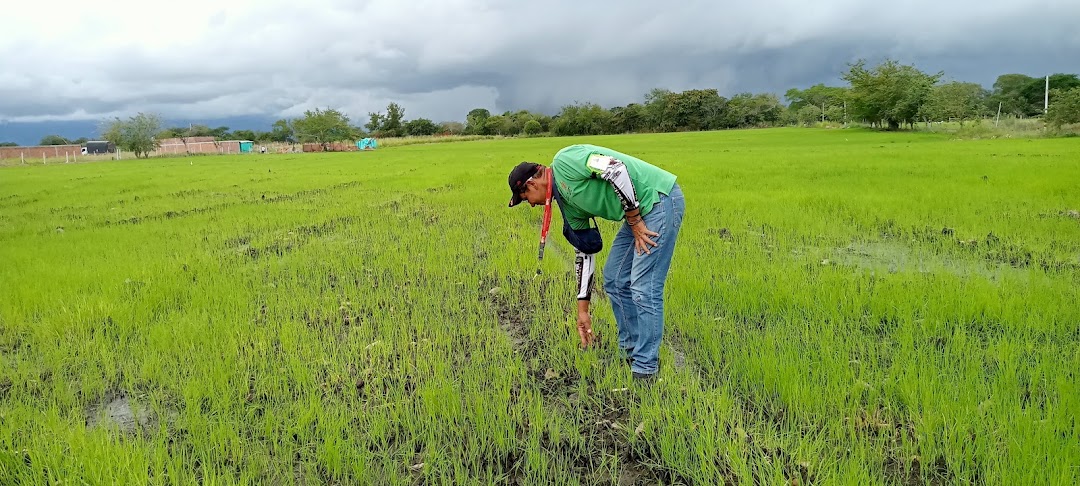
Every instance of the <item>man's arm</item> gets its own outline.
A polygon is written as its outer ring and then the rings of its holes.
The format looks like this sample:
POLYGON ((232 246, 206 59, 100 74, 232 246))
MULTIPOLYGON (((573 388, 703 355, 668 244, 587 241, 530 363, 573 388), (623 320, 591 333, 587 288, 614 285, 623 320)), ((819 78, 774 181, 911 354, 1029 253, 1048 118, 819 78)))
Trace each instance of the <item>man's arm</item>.
POLYGON ((590 309, 591 294, 595 269, 595 254, 601 250, 603 245, 600 230, 588 226, 588 222, 583 218, 567 218, 564 211, 564 235, 575 249, 575 267, 577 279, 577 303, 578 310, 577 327, 582 347, 589 347, 595 337, 592 331, 590 309), (574 226, 585 226, 581 229, 574 229, 574 226))
POLYGON ((603 247, 602 237, 598 228, 590 227, 587 219, 571 215, 564 210, 563 214, 564 218, 563 235, 575 250, 575 268, 577 279, 576 293, 579 304, 584 300, 586 304, 590 301, 595 267, 595 255, 601 251, 603 247), (576 230, 575 227, 584 227, 576 230))
POLYGON ((590 347, 595 337, 592 329, 591 322, 590 309, 591 289, 593 281, 594 263, 594 254, 586 254, 578 251, 575 261, 578 279, 578 306, 577 327, 582 348, 590 347))
POLYGON ((588 312, 588 304, 591 299, 591 295, 595 270, 595 261, 594 254, 587 254, 577 250, 575 261, 575 270, 577 278, 577 298, 580 312, 584 304, 584 310, 588 312))
POLYGON ((629 218, 631 212, 637 213, 639 205, 635 189, 628 171, 623 162, 614 157, 597 154, 589 156, 587 164, 590 171, 602 179, 610 183, 621 203, 623 209, 629 218))
POLYGON ((593 154, 588 158, 587 166, 593 173, 611 184, 622 205, 627 223, 633 232, 635 240, 635 249, 640 253, 651 253, 649 246, 657 246, 656 242, 649 237, 660 236, 647 228, 640 214, 639 202, 637 198, 635 189, 625 164, 616 158, 599 154, 593 154))

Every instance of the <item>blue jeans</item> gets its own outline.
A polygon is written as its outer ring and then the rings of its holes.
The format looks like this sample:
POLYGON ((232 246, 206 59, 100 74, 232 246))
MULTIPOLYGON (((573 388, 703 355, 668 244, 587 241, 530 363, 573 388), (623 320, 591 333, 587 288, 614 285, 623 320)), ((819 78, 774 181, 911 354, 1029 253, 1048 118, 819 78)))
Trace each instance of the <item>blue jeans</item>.
POLYGON ((649 247, 650 253, 638 254, 635 248, 633 233, 630 226, 624 222, 611 245, 610 253, 603 272, 604 288, 610 299, 617 325, 619 346, 626 357, 630 358, 632 371, 644 374, 657 373, 659 354, 664 326, 664 287, 684 213, 685 204, 681 188, 676 183, 668 195, 660 194, 660 199, 644 218, 646 228, 660 235, 652 238, 659 246, 649 247))

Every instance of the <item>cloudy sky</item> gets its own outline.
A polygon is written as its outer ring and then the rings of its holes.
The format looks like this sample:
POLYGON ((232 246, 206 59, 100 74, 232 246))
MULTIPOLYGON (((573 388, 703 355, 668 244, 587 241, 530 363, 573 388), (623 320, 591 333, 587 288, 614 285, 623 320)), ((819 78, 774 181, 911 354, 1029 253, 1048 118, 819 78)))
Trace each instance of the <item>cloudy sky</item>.
POLYGON ((407 119, 462 120, 469 109, 557 111, 561 105, 581 100, 609 106, 641 101, 649 89, 717 88, 725 97, 743 91, 776 93, 821 82, 838 85, 846 64, 862 57, 875 62, 888 57, 955 79, 991 85, 999 73, 1018 72, 1036 76, 1080 70, 1080 0, 915 0, 891 2, 860 0, 757 0, 741 2, 674 0, 664 8, 656 1, 388 0, 253 0, 162 2, 139 0, 36 0, 6 4, 0 44, 0 129, 20 123, 92 120, 150 110, 171 119, 216 119, 247 116, 271 118, 294 116, 316 106, 342 108, 357 122, 394 100, 405 107, 407 119))

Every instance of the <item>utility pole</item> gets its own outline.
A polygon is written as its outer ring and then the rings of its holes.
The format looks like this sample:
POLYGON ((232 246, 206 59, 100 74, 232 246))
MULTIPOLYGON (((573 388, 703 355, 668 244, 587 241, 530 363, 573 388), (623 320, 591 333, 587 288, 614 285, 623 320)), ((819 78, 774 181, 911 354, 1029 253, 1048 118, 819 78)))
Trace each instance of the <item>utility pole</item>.
POLYGON ((1046 81, 1044 95, 1044 115, 1048 113, 1048 104, 1049 82, 1049 75, 1046 76, 1046 81))

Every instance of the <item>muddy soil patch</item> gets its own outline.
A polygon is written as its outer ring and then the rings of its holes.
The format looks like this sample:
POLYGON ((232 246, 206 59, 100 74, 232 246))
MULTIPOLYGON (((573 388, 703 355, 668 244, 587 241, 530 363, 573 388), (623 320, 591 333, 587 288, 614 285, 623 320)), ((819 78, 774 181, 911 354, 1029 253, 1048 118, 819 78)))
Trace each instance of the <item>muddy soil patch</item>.
POLYGON ((692 484, 691 480, 674 470, 663 466, 659 449, 648 441, 646 422, 632 418, 631 409, 639 400, 637 388, 600 389, 583 382, 579 373, 574 369, 559 371, 549 368, 545 370, 531 370, 528 375, 531 380, 525 386, 534 386, 539 390, 544 409, 551 413, 571 417, 585 444, 570 442, 566 437, 557 442, 545 432, 541 440, 542 447, 552 455, 561 458, 560 462, 571 465, 571 469, 576 476, 587 480, 588 484, 617 485, 692 484), (610 458, 617 458, 614 465, 610 458))
POLYGON ((294 193, 276 194, 268 197, 264 194, 260 196, 261 201, 268 203, 286 202, 301 198, 315 196, 319 196, 342 189, 347 189, 356 187, 360 185, 360 181, 350 181, 321 188, 312 189, 299 191, 294 193))
POLYGON ((224 243, 226 248, 255 260, 266 257, 281 257, 301 248, 313 239, 326 237, 333 234, 340 229, 349 227, 356 222, 356 216, 346 215, 336 217, 318 224, 298 226, 286 231, 286 234, 265 245, 251 245, 253 236, 245 234, 227 238, 224 243))
MULTIPOLYGON (((963 242, 958 243, 961 247, 961 254, 943 254, 927 249, 919 249, 897 242, 857 242, 842 248, 836 248, 820 264, 825 266, 832 265, 843 265, 883 274, 911 272, 925 273, 945 273, 960 276, 980 276, 994 280, 999 279, 1007 273, 1014 273, 1031 264, 1031 255, 1012 247, 1006 248, 991 243, 992 248, 982 248, 986 251, 973 251, 969 258, 961 257, 968 250, 979 250, 969 245, 978 246, 978 242, 973 243, 963 242)), ((800 255, 802 251, 793 253, 800 255)))
POLYGON ((125 434, 138 434, 147 432, 157 424, 158 418, 145 404, 139 403, 132 397, 123 392, 110 392, 94 403, 88 408, 85 414, 85 425, 92 429, 101 427, 125 434))
POLYGON ((890 456, 884 461, 885 476, 890 484, 900 484, 906 486, 926 485, 941 486, 953 483, 952 474, 945 458, 941 456, 929 463, 924 464, 919 456, 908 458, 901 458, 894 456, 890 456))
MULTIPOLYGON (((630 408, 635 397, 634 389, 601 390, 593 389, 582 390, 582 378, 575 368, 557 370, 540 363, 541 350, 550 345, 543 338, 530 336, 529 323, 536 310, 522 291, 524 283, 511 281, 482 281, 481 298, 489 304, 513 347, 527 361, 526 380, 521 386, 537 390, 547 413, 575 417, 576 427, 585 441, 583 446, 564 439, 556 441, 545 432, 541 440, 542 447, 550 454, 561 458, 560 462, 570 465, 578 477, 588 479, 588 484, 619 485, 691 483, 669 469, 653 465, 661 463, 652 448, 632 446, 630 438, 643 433, 643 425, 631 422, 630 408), (611 457, 617 458, 617 470, 612 470, 611 457)), ((504 462, 503 468, 512 480, 510 484, 523 484, 523 452, 504 462)), ((520 439, 527 433, 522 429, 520 439)))
POLYGON ((512 280, 504 282, 493 280, 486 280, 480 285, 481 299, 487 303, 496 316, 500 329, 505 333, 514 349, 529 361, 539 355, 539 351, 543 343, 538 339, 531 339, 528 323, 535 311, 534 307, 529 303, 528 296, 522 292, 523 284, 512 280))
POLYGON ((685 351, 686 347, 686 337, 677 333, 671 333, 669 337, 665 337, 665 342, 671 353, 671 366, 676 370, 688 370, 698 375, 698 369, 688 360, 685 351))

